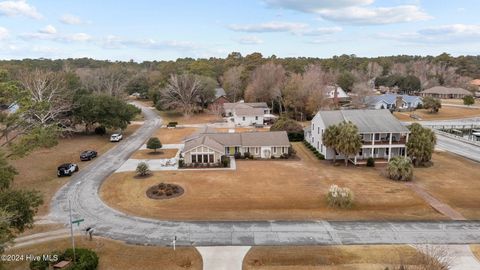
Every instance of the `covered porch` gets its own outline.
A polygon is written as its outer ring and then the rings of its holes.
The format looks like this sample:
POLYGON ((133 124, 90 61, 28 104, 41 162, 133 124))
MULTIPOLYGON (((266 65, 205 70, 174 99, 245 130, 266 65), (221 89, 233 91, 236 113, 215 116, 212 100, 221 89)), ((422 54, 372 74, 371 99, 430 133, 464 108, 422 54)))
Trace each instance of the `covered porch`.
POLYGON ((407 156, 406 148, 404 146, 396 147, 392 145, 388 147, 362 147, 360 151, 351 161, 353 164, 357 165, 366 164, 368 159, 372 157, 375 161, 375 163, 389 163, 390 159, 396 156, 407 156))

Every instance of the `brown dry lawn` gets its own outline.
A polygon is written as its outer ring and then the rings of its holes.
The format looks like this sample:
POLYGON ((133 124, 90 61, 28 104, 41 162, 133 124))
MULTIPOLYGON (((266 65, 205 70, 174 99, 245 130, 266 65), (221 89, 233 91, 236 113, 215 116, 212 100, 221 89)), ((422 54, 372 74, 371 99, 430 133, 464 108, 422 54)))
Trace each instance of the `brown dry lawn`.
MULTIPOLYGON (((100 238, 96 238, 92 241, 85 240, 85 237, 76 237, 76 246, 80 248, 89 248, 94 250, 99 257, 99 270, 109 270, 138 269, 147 270, 168 269, 177 270, 184 269, 201 270, 203 265, 201 256, 195 248, 177 248, 175 252, 172 248, 158 247, 150 247, 144 246, 128 245, 122 242, 100 238)), ((48 242, 18 249, 7 250, 4 254, 47 254, 53 251, 64 250, 71 247, 70 239, 68 238, 48 242)), ((6 265, 6 269, 17 270, 29 269, 27 261, 20 263, 10 263, 6 265)))
POLYGON ((471 245, 470 247, 474 255, 476 256, 477 260, 480 260, 480 245, 471 245))
MULTIPOLYGON (((463 99, 441 99, 442 105, 446 104, 463 105, 464 105, 463 99)), ((480 101, 477 99, 476 99, 474 104, 469 106, 473 107, 480 107, 479 103, 480 101)))
POLYGON ((134 173, 122 173, 114 174, 105 181, 100 191, 101 198, 109 205, 126 213, 140 216, 170 220, 304 220, 318 219, 339 220, 418 220, 445 219, 402 183, 390 181, 380 175, 380 169, 376 168, 333 166, 328 162, 320 162, 300 143, 296 143, 295 147, 301 160, 286 161, 282 160, 270 161, 238 161, 236 171, 173 171, 155 172, 153 176, 142 180, 134 179, 134 173), (355 206, 348 210, 340 210, 329 208, 326 203, 325 195, 331 184, 349 187, 355 194, 355 206), (181 185, 185 190, 185 194, 177 198, 159 201, 148 199, 145 195, 146 190, 151 186, 162 182, 166 182, 181 185))
POLYGON ((130 158, 135 159, 162 159, 173 158, 179 150, 177 149, 158 149, 155 153, 153 150, 147 149, 149 150, 139 150, 134 153, 130 158))
POLYGON ((433 157, 434 166, 427 168, 416 168, 414 174, 414 181, 427 190, 432 195, 441 201, 449 205, 458 211, 468 219, 480 219, 480 163, 469 160, 447 152, 436 152, 433 157))
MULTIPOLYGON (((79 135, 68 138, 60 139, 58 145, 48 149, 39 149, 23 158, 9 161, 17 169, 19 173, 15 178, 13 186, 16 188, 27 189, 35 189, 40 191, 43 195, 44 203, 39 209, 38 215, 44 215, 48 213, 51 198, 59 188, 69 181, 68 177, 57 178, 56 169, 60 164, 68 162, 78 163, 81 170, 91 162, 81 162, 79 156, 82 151, 90 149, 95 150, 101 155, 116 144, 109 142, 109 136, 85 135, 79 135)), ((127 137, 140 127, 139 125, 130 125, 123 134, 127 137)))
POLYGON ((419 254, 414 248, 407 246, 380 245, 378 246, 309 246, 287 247, 254 247, 249 251, 244 259, 243 270, 269 270, 278 269, 285 270, 289 269, 302 270, 317 270, 321 269, 336 270, 380 270, 401 264, 406 264, 412 266, 416 265, 420 258, 419 254))
POLYGON ((202 113, 199 113, 188 116, 186 116, 179 112, 173 111, 158 111, 158 113, 163 120, 164 124, 168 124, 168 122, 178 122, 179 125, 189 124, 193 124, 212 123, 222 121, 222 117, 217 114, 211 113, 207 111, 202 113))
POLYGON ((154 136, 159 138, 163 145, 164 144, 175 144, 182 143, 185 138, 199 131, 199 129, 197 128, 184 128, 178 127, 173 129, 165 128, 161 128, 157 130, 154 136))
POLYGON ((423 120, 441 120, 456 119, 480 116, 480 108, 469 108, 453 107, 445 106, 440 109, 438 113, 432 113, 428 110, 422 109, 417 110, 413 112, 395 112, 394 114, 399 120, 404 121, 416 121, 409 115, 413 113, 417 115, 423 120))

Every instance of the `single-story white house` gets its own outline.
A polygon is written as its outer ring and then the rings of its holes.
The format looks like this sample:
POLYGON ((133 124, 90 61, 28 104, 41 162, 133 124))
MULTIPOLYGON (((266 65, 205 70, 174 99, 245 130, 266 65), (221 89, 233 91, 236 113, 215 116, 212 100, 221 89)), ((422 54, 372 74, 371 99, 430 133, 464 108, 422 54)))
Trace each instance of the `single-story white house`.
POLYGON ((237 153, 244 154, 247 152, 252 156, 256 158, 263 158, 268 159, 272 157, 280 158, 283 154, 288 154, 291 146, 286 131, 277 131, 273 132, 256 132, 234 133, 203 133, 191 136, 185 140, 185 146, 182 152, 185 164, 199 163, 202 164, 212 164, 219 163, 222 156, 233 156, 237 153))
POLYGON ((368 96, 365 98, 365 102, 368 108, 375 109, 399 109, 403 110, 416 109, 419 105, 423 104, 422 98, 418 96, 405 95, 389 94, 385 94, 381 95, 373 96, 368 96))

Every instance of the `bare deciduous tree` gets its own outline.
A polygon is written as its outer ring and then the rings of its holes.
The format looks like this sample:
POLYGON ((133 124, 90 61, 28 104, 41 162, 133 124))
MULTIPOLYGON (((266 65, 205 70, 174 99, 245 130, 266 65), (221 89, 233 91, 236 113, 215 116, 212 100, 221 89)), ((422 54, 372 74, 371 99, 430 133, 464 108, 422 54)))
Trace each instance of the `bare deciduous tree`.
POLYGON ((334 73, 325 71, 318 65, 308 65, 303 76, 303 81, 302 88, 306 93, 308 97, 307 102, 305 105, 308 114, 315 114, 319 109, 330 107, 331 103, 327 96, 326 89, 327 91, 327 86, 334 84, 336 76, 334 73))
POLYGON ((229 69, 224 73, 223 78, 223 87, 225 90, 228 98, 233 102, 235 102, 239 100, 243 96, 242 85, 243 87, 242 80, 242 75, 244 71, 244 67, 242 66, 236 66, 229 69))
POLYGON ((94 69, 81 69, 77 70, 77 74, 81 79, 83 85, 88 89, 96 93, 101 93, 109 95, 116 97, 121 97, 125 96, 126 92, 126 87, 130 80, 131 76, 131 72, 127 69, 123 67, 119 66, 110 66, 102 68, 94 69))
POLYGON ((170 78, 167 83, 166 87, 161 91, 161 102, 164 108, 169 109, 178 109, 182 111, 185 115, 191 115, 195 111, 198 100, 198 95, 202 88, 202 84, 200 80, 197 76, 190 74, 184 74, 180 75, 172 74, 170 78))
POLYGON ((366 96, 367 96, 372 93, 372 89, 371 88, 367 82, 358 82, 354 84, 352 91, 351 99, 351 103, 352 107, 357 109, 364 108, 366 107, 365 100, 366 96))
POLYGON ((24 117, 29 117, 29 122, 33 121, 43 125, 56 121, 64 113, 71 110, 72 106, 72 99, 73 95, 68 90, 66 86, 65 79, 62 73, 56 73, 37 69, 32 71, 22 71, 20 74, 19 80, 23 88, 26 92, 26 98, 31 100, 24 102, 22 110, 24 113, 24 117))
POLYGON ((251 102, 260 101, 269 102, 281 98, 281 90, 285 81, 286 75, 285 69, 280 65, 270 62, 265 64, 264 64, 255 69, 252 75, 250 83, 249 83, 245 92, 245 99, 251 102))

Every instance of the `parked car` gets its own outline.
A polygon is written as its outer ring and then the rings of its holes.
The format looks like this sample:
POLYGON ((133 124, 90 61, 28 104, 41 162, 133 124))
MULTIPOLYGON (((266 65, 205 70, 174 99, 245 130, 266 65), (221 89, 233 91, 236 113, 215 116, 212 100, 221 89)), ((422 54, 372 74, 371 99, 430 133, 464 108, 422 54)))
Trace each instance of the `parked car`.
POLYGON ((116 134, 112 134, 110 138, 110 141, 113 142, 118 142, 123 139, 123 135, 119 133, 114 133, 116 134))
POLYGON ((67 163, 60 165, 57 169, 57 175, 58 177, 67 176, 71 176, 73 173, 78 171, 79 169, 78 165, 73 163, 67 163))
POLYGON ((87 151, 83 151, 80 155, 81 162, 82 161, 87 161, 91 160, 96 157, 97 157, 97 152, 92 150, 85 150, 87 151))

